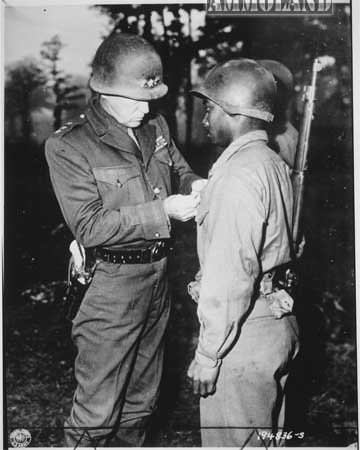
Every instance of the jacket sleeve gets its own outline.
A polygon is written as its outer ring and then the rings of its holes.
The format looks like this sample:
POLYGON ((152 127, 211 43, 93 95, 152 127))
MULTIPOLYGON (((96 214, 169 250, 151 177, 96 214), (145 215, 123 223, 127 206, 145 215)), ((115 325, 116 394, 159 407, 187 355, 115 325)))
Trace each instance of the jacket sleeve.
POLYGON ((105 245, 112 245, 141 239, 150 240, 170 237, 167 217, 161 200, 156 200, 134 206, 125 206, 116 211, 104 208, 102 202, 92 170, 86 159, 73 147, 59 138, 50 137, 45 146, 46 157, 49 167, 52 184, 65 220, 76 239, 85 247, 91 247, 105 245))
POLYGON ((162 116, 159 116, 161 129, 164 131, 170 142, 169 147, 169 151, 171 158, 173 162, 173 168, 175 172, 179 179, 179 192, 182 194, 191 194, 191 187, 192 183, 197 180, 202 178, 194 173, 177 147, 174 141, 170 136, 168 126, 165 120, 162 116))
POLYGON ((231 176, 225 180, 221 181, 214 191, 212 196, 210 208, 201 226, 208 227, 206 234, 210 236, 210 241, 202 267, 202 279, 199 299, 198 314, 200 325, 199 341, 196 353, 196 359, 202 364, 212 367, 216 366, 229 349, 238 333, 241 322, 249 308, 253 292, 255 281, 260 271, 259 256, 261 249, 265 212, 264 208, 257 192, 249 186, 249 181, 245 179, 241 180, 231 176))

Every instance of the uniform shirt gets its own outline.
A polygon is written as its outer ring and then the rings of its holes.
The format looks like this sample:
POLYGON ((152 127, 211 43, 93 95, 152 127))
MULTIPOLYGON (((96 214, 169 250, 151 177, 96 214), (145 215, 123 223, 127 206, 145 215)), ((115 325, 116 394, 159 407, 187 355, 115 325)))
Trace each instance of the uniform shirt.
POLYGON ((256 281, 264 273, 275 267, 290 261, 290 232, 291 228, 293 200, 289 169, 285 162, 267 146, 267 135, 265 131, 258 130, 246 134, 234 141, 222 154, 213 166, 209 174, 209 181, 204 190, 197 214, 198 247, 201 275, 198 315, 200 323, 200 332, 196 358, 200 363, 213 367, 219 362, 234 341, 250 307, 256 281))
POLYGON ((100 246, 114 249, 118 248, 143 246, 153 240, 170 238, 169 220, 163 207, 163 201, 171 192, 171 179, 173 174, 178 175, 180 192, 190 194, 192 182, 197 179, 170 137, 167 125, 163 117, 156 116, 136 129, 134 133, 141 151, 129 135, 126 127, 121 125, 101 107, 97 98, 90 100, 88 111, 80 116, 80 120, 57 131, 47 140, 45 148, 52 183, 64 217, 76 240, 86 247, 100 246))

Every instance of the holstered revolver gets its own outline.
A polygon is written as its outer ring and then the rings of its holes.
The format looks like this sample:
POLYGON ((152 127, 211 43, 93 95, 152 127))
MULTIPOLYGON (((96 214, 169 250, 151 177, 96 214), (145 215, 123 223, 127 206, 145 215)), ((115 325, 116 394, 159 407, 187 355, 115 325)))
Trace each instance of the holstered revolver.
POLYGON ((264 274, 260 283, 260 293, 266 297, 269 303, 270 309, 275 318, 279 319, 292 312, 294 303, 293 296, 297 281, 296 273, 291 265, 287 264, 264 274))
POLYGON ((65 297, 66 311, 66 318, 71 321, 74 319, 79 309, 84 296, 92 280, 95 269, 98 261, 91 257, 91 252, 86 253, 84 247, 75 240, 70 243, 69 248, 71 255, 69 260, 67 286, 65 297))

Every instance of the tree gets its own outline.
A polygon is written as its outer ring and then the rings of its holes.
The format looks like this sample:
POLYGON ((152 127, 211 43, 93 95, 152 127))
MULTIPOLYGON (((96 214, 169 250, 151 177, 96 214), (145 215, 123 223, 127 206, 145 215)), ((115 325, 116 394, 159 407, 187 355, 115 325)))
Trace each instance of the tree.
POLYGON ((28 58, 9 67, 6 71, 5 94, 5 106, 6 114, 12 121, 19 114, 21 118, 22 137, 25 141, 29 141, 32 132, 31 111, 31 100, 33 92, 38 88, 46 84, 46 76, 37 60, 28 58))
POLYGON ((206 18, 203 5, 170 5, 153 4, 151 5, 105 5, 96 7, 109 17, 113 31, 118 30, 142 35, 151 42, 161 55, 164 65, 165 80, 169 87, 169 92, 166 105, 168 120, 174 134, 176 130, 176 114, 179 96, 183 96, 185 101, 186 133, 186 148, 191 143, 192 99, 189 93, 193 83, 191 67, 195 63, 197 67, 197 75, 201 77, 212 65, 225 59, 242 57, 276 59, 287 65, 295 76, 295 82, 299 88, 308 81, 314 57, 325 54, 336 57, 336 68, 339 72, 338 77, 341 82, 342 72, 350 66, 349 53, 344 51, 344 44, 350 45, 350 13, 348 8, 337 6, 332 16, 322 18, 306 17, 295 17, 278 19, 274 27, 274 17, 250 18, 230 17, 206 18))
POLYGON ((43 43, 40 53, 48 70, 48 84, 51 88, 55 97, 54 118, 54 129, 58 129, 60 127, 62 120, 62 113, 64 110, 72 107, 71 101, 68 96, 79 88, 77 86, 71 83, 71 76, 65 74, 59 68, 60 53, 64 46, 58 35, 54 35, 50 40, 43 43))
POLYGON ((100 11, 109 16, 110 23, 113 27, 113 32, 117 30, 139 34, 151 42, 160 54, 164 64, 165 80, 169 87, 168 100, 165 106, 169 123, 172 133, 176 136, 176 112, 178 108, 178 98, 181 93, 185 98, 187 124, 186 143, 190 143, 191 134, 192 100, 189 94, 191 83, 191 62, 196 54, 196 45, 191 34, 191 14, 192 6, 185 5, 180 8, 176 5, 169 5, 165 7, 160 5, 106 5, 97 7, 100 11))

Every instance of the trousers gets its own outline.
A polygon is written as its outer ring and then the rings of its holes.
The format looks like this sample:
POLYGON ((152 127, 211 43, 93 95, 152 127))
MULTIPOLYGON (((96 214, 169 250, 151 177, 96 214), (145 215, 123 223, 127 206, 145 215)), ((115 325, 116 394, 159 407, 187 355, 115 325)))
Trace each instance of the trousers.
POLYGON ((265 297, 256 300, 255 306, 242 327, 237 340, 222 362, 214 394, 200 400, 201 435, 203 447, 224 447, 228 446, 241 448, 246 446, 255 447, 282 445, 284 440, 279 435, 277 440, 270 435, 283 431, 285 406, 285 395, 284 390, 291 363, 299 349, 298 328, 296 318, 292 315, 277 319, 272 315, 265 297))
POLYGON ((134 446, 141 446, 144 442, 147 423, 156 406, 159 390, 163 361, 164 335, 169 316, 170 304, 166 271, 167 262, 165 258, 157 262, 146 264, 114 264, 102 262, 97 266, 92 282, 73 321, 72 338, 78 352, 75 362, 75 376, 77 384, 70 416, 65 422, 65 444, 70 447, 105 446, 109 447, 134 446))

